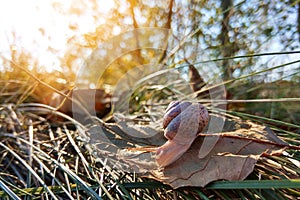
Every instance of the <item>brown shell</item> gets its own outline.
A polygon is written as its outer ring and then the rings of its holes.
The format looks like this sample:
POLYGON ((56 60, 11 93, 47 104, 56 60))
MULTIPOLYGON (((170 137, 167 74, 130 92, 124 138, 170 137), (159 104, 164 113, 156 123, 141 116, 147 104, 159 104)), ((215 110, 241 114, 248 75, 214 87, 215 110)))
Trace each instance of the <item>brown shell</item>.
POLYGON ((209 115, 207 109, 203 105, 199 103, 194 103, 185 101, 183 102, 179 102, 171 103, 168 108, 163 120, 164 134, 167 139, 172 140, 176 135, 176 140, 182 144, 190 141, 195 139, 196 135, 203 130, 208 123, 209 119, 209 115), (180 135, 176 134, 180 131, 180 135))
POLYGON ((176 102, 171 102, 165 112, 165 114, 163 118, 163 128, 165 129, 172 120, 184 110, 189 106, 191 105, 191 102, 184 102, 174 101, 176 102))

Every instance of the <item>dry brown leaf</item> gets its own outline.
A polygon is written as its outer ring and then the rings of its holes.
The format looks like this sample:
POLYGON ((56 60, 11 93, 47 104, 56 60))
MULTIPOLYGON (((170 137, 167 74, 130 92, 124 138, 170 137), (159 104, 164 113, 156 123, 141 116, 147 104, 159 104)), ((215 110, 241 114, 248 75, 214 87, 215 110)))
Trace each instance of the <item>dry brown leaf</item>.
MULTIPOLYGON (((213 181, 224 179, 225 180, 243 180, 252 172, 258 159, 262 156, 277 154, 281 154, 288 145, 277 137, 271 130, 263 126, 250 122, 245 122, 238 119, 226 119, 224 128, 224 132, 220 133, 204 134, 200 134, 193 143, 191 147, 180 158, 170 165, 163 168, 159 168, 155 160, 155 152, 136 151, 129 148, 138 141, 140 144, 150 146, 160 145, 166 141, 156 141, 162 137, 151 134, 150 138, 140 138, 138 137, 141 126, 132 132, 133 126, 128 127, 126 124, 110 125, 110 129, 116 134, 115 138, 122 136, 127 135, 128 148, 124 148, 124 144, 118 148, 116 146, 115 158, 122 166, 126 166, 126 170, 131 169, 138 173, 143 173, 144 176, 157 180, 176 188, 186 186, 199 186, 203 187, 213 181), (206 146, 213 145, 205 155, 204 157, 200 154, 202 145, 205 140, 206 146), (128 137, 131 133, 125 133, 129 130, 135 137, 128 137)), ((145 137, 145 132, 148 129, 143 129, 140 134, 145 137)), ((159 130, 157 134, 162 134, 159 130)))
POLYGON ((248 138, 230 137, 230 135, 223 134, 220 136, 215 135, 209 136, 199 136, 188 151, 183 156, 173 163, 163 169, 152 170, 150 177, 170 185, 175 188, 186 186, 204 186, 213 181, 222 179, 229 180, 244 180, 253 170, 257 160, 263 154, 267 154, 280 153, 284 148, 271 143, 258 142, 260 140, 252 140, 248 138), (219 137, 218 141, 210 153, 203 158, 199 158, 199 153, 204 137, 219 137))

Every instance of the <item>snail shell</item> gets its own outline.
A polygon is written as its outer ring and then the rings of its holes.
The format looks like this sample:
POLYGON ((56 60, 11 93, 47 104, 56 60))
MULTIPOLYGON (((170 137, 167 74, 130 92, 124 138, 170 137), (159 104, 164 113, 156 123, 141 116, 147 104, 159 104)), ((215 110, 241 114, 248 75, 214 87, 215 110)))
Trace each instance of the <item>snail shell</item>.
POLYGON ((197 134, 203 130, 208 123, 209 119, 209 115, 207 110, 202 104, 198 103, 194 103, 186 101, 181 102, 176 100, 175 102, 171 102, 166 110, 163 120, 164 135, 168 140, 165 144, 158 148, 156 152, 156 161, 160 167, 164 167, 171 164, 184 154, 189 148, 197 136, 197 134))

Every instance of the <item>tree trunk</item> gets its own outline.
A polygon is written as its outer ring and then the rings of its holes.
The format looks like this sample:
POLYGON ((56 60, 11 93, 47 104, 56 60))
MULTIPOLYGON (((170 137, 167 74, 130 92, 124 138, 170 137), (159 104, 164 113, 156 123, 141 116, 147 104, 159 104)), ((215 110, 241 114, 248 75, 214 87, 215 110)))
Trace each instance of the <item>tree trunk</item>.
MULTIPOLYGON (((221 30, 220 38, 222 46, 222 57, 224 58, 233 56, 234 52, 232 48, 233 46, 230 41, 229 38, 229 24, 230 16, 232 15, 233 11, 232 7, 233 3, 232 0, 221 0, 221 6, 223 14, 223 18, 221 30)), ((229 60, 224 59, 222 63, 223 69, 223 76, 224 80, 228 80, 232 78, 232 75, 233 71, 229 63, 229 60)))

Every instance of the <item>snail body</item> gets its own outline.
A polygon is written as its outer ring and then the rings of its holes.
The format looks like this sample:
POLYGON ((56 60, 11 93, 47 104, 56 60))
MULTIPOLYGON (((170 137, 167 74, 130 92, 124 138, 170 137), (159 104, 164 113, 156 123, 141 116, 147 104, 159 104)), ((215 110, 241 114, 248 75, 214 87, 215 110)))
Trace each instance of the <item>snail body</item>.
POLYGON ((163 120, 164 136, 169 140, 164 144, 156 149, 156 162, 160 167, 164 167, 174 162, 184 154, 189 148, 197 136, 197 134, 203 130, 208 123, 209 119, 209 115, 207 109, 203 105, 199 103, 195 103, 184 101, 182 102, 177 101, 171 102, 166 111, 163 120))

